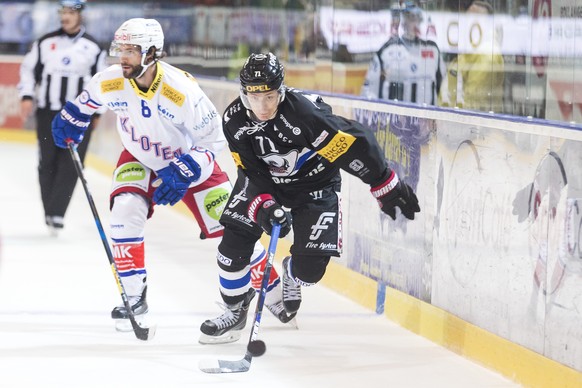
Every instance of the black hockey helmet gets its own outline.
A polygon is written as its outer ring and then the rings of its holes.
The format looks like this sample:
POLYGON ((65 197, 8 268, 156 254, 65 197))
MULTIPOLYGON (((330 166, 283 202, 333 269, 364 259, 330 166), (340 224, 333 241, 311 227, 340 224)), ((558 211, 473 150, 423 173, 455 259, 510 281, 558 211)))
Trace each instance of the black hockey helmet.
POLYGON ((248 109, 252 109, 247 97, 247 93, 263 93, 275 90, 279 92, 279 104, 285 99, 285 87, 283 83, 284 77, 284 67, 273 53, 270 52, 266 54, 261 53, 259 54, 254 53, 249 56, 244 65, 240 73, 240 96, 244 106, 248 109))
POLYGON ((283 66, 278 59, 272 52, 265 54, 261 53, 257 54, 251 54, 246 61, 240 73, 241 90, 244 94, 249 93, 257 93, 268 92, 274 90, 278 90, 283 86, 284 70, 283 66))

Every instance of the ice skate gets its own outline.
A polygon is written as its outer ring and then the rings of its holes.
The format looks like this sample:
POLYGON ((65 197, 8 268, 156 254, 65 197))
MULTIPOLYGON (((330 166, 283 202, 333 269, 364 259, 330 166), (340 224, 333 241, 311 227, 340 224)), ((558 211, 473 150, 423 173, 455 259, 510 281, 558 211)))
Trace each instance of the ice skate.
POLYGON ((289 324, 294 327, 298 328, 297 322, 295 318, 297 313, 289 313, 286 311, 282 301, 272 304, 266 306, 269 311, 276 317, 278 318, 281 323, 285 324, 289 324))
POLYGON ((290 266, 291 256, 287 256, 282 263, 283 269, 282 284, 282 301, 284 308, 288 314, 296 314, 299 309, 301 302, 301 286, 295 282, 292 276, 290 266))
POLYGON ((49 234, 53 237, 57 237, 59 233, 64 227, 64 221, 63 217, 59 216, 46 216, 45 218, 45 222, 48 228, 49 232, 49 234))
POLYGON ((281 323, 285 324, 290 323, 297 328, 296 320, 294 319, 297 313, 288 313, 283 306, 282 297, 281 282, 278 281, 275 287, 267 292, 265 299, 265 306, 281 323))
MULTIPOLYGON (((145 321, 148 310, 148 306, 146 298, 147 290, 147 285, 140 296, 129 296, 128 299, 130 305, 137 323, 141 325, 145 324, 145 321)), ((133 329, 130 321, 128 312, 124 305, 121 305, 114 308, 111 312, 111 316, 115 323, 116 330, 122 332, 132 331, 133 329)))
POLYGON ((199 339, 199 343, 204 344, 220 344, 234 342, 240 339, 242 330, 245 328, 250 303, 255 295, 255 290, 250 288, 247 292, 243 301, 232 305, 224 305, 226 311, 217 318, 208 320, 202 323, 200 329, 202 333, 199 339))

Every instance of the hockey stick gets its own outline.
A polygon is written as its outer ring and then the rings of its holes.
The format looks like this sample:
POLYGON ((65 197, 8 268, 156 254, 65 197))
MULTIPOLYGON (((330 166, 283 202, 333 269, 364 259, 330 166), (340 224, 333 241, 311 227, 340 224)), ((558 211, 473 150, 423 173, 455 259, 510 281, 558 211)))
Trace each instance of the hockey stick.
POLYGON ((89 204, 106 253, 124 305, 128 313, 133 330, 137 338, 145 341, 153 338, 155 334, 155 328, 141 327, 136 320, 130 305, 123 285, 121 281, 117 267, 114 260, 113 255, 99 217, 96 207, 83 172, 83 166, 76 148, 76 145, 72 142, 68 142, 68 147, 79 179, 82 183, 89 204))
POLYGON ((271 231, 271 236, 268 251, 268 256, 263 275, 260 292, 256 307, 254 320, 246 350, 246 354, 242 359, 233 361, 227 360, 202 360, 199 365, 200 370, 206 373, 218 374, 221 373, 230 373, 247 372, 250 368, 253 356, 261 356, 265 349, 259 354, 255 354, 252 350, 254 344, 263 341, 257 341, 264 303, 276 249, 281 227, 280 224, 274 224, 271 231))

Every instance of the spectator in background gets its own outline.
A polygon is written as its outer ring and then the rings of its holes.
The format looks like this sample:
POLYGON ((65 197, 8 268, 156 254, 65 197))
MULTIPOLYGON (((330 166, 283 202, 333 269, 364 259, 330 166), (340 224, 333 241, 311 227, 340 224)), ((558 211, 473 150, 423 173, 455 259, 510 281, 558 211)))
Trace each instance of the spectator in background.
MULTIPOLYGON (((67 100, 73 100, 83 90, 85 83, 97 72, 106 68, 105 54, 93 37, 86 33, 81 14, 86 0, 62 0, 59 9, 61 28, 45 35, 33 43, 31 50, 25 56, 20 69, 20 82, 18 86, 21 102, 21 115, 24 122, 33 114, 36 101, 36 128, 39 150, 39 180, 46 224, 54 236, 64 225, 64 217, 77 181, 77 174, 68 151, 54 146, 51 130, 51 123, 55 115, 59 113, 67 100)), ((78 148, 81 159, 85 157, 92 129, 96 123, 94 119, 85 135, 85 141, 78 148)))
MULTIPOLYGON (((492 33, 490 41, 484 41, 472 52, 459 53, 449 64, 446 85, 441 92, 447 95, 442 98, 441 105, 446 106, 454 106, 466 109, 484 111, 502 112, 503 102, 504 62, 494 35, 492 33)), ((473 0, 465 11, 469 14, 488 15, 493 15, 493 8, 486 0, 473 0)), ((480 22, 481 28, 486 27, 486 23, 480 22)), ((486 20, 480 18, 481 22, 486 20)))
POLYGON ((373 55, 362 89, 362 95, 371 99, 384 99, 436 105, 445 69, 439 48, 434 41, 420 39, 420 25, 423 19, 423 12, 414 2, 406 2, 399 12, 393 7, 391 12, 393 20, 400 14, 402 36, 392 34, 391 38, 373 55))

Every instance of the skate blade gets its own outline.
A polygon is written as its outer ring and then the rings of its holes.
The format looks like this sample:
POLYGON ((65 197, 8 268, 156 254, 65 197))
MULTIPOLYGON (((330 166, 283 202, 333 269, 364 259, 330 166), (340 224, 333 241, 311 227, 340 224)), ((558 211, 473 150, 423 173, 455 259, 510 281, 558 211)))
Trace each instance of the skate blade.
MULTIPOLYGON (((115 330, 119 332, 131 332, 133 331, 133 327, 130 320, 128 319, 115 319, 115 330)), ((143 315, 138 315, 140 316, 135 316, 135 319, 138 324, 139 325, 143 327, 148 327, 146 317, 143 315)))
POLYGON ((213 336, 207 335, 203 333, 200 334, 199 343, 206 345, 221 344, 230 343, 238 341, 241 337, 241 330, 232 330, 220 336, 213 336))
POLYGON ((295 316, 291 320, 286 323, 286 325, 289 325, 290 327, 298 330, 299 329, 298 322, 295 316))
POLYGON ((59 229, 52 227, 48 227, 49 236, 53 238, 55 238, 59 236, 60 229, 59 229))
POLYGON ((199 363, 199 369, 203 372, 212 374, 227 373, 235 373, 246 372, 249 370, 251 363, 251 359, 245 357, 244 359, 231 361, 227 360, 201 360, 199 363))

